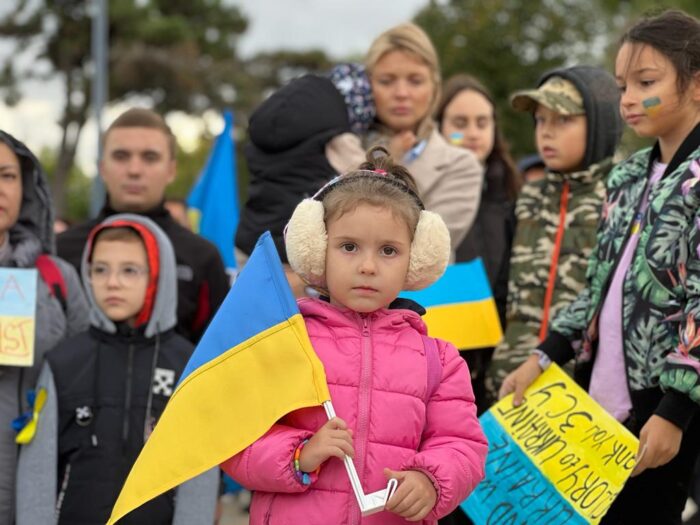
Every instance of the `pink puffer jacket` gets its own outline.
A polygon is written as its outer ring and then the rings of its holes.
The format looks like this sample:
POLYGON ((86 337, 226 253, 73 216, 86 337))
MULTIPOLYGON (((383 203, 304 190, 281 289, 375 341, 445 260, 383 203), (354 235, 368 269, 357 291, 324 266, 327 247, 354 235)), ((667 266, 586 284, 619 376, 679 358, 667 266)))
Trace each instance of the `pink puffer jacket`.
MULTIPOLYGON (((353 430, 354 460, 365 494, 386 488, 385 467, 395 470, 420 470, 432 480, 438 494, 437 505, 422 523, 433 524, 463 501, 483 477, 487 443, 476 416, 473 393, 466 364, 452 345, 438 340, 439 357, 442 364, 442 380, 427 404, 427 363, 422 336, 427 329, 418 314, 409 310, 380 310, 365 316, 313 299, 301 299, 299 303, 312 344, 324 365, 335 411, 353 430)), ((362 519, 342 460, 332 458, 322 465, 318 479, 309 486, 302 485, 295 476, 292 464, 293 452, 303 439, 308 438, 328 420, 322 407, 297 410, 283 418, 255 443, 223 464, 222 468, 241 484, 254 491, 250 517, 250 525, 339 525, 344 524, 389 525, 410 523, 400 517, 385 511, 362 519)))

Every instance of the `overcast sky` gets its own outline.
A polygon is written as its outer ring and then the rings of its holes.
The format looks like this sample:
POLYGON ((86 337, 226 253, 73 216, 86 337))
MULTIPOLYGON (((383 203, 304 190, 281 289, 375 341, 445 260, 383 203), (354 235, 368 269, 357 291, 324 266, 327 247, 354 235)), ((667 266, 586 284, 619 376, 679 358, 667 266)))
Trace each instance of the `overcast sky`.
MULTIPOLYGON (((322 48, 332 57, 339 59, 352 55, 362 55, 374 37, 387 28, 411 19, 429 0, 232 0, 249 19, 249 28, 240 40, 240 54, 245 57, 264 50, 322 48)), ((46 145, 56 148, 60 140, 60 130, 57 124, 64 95, 58 83, 25 86, 25 98, 17 107, 7 108, 0 101, 0 127, 25 142, 38 153, 39 149, 46 145)), ((94 171, 96 134, 94 125, 89 122, 84 128, 78 153, 80 165, 90 174, 94 171)), ((201 133, 203 124, 181 115, 172 115, 168 120, 183 144, 191 143, 201 133)), ((207 124, 215 133, 220 123, 218 117, 212 115, 207 124)), ((106 114, 107 123, 125 108, 117 108, 106 114)), ((0 61, 3 56, 0 44, 0 61)))
POLYGON ((411 19, 423 6, 427 5, 428 0, 234 0, 251 22, 249 28, 241 40, 241 51, 244 56, 262 50, 278 49, 282 47, 297 49, 320 47, 337 59, 352 54, 363 54, 374 37, 384 30, 398 23, 411 19))

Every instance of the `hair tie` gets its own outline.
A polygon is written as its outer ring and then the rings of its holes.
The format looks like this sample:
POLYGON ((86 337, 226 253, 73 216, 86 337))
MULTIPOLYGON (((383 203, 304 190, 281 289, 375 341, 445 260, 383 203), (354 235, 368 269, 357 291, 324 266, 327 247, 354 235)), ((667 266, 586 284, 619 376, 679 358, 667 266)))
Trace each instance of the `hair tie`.
POLYGON ((385 170, 381 169, 376 169, 372 171, 380 175, 386 176, 387 174, 387 172, 385 170))

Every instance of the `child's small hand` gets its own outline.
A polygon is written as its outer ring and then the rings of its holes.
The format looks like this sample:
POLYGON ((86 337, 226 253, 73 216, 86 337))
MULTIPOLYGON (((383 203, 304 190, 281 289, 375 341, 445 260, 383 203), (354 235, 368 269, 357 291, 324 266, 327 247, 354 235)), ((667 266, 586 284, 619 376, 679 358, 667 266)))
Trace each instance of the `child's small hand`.
POLYGON ((304 472, 312 472, 324 462, 331 457, 336 457, 343 459, 346 454, 352 458, 354 454, 354 450, 352 444, 352 431, 347 428, 347 424, 340 418, 334 417, 325 424, 312 436, 307 444, 303 448, 299 457, 299 468, 304 472))
POLYGON ((388 480, 394 478, 399 481, 399 486, 387 503, 385 509, 404 518, 408 521, 420 521, 432 510, 436 503, 437 493, 430 479, 424 474, 418 471, 411 470, 405 471, 395 471, 385 468, 384 473, 388 480))
POLYGON ((404 130, 404 131, 394 134, 390 140, 388 147, 390 153, 394 159, 400 160, 413 145, 416 141, 416 136, 411 130, 404 130))
POLYGON ((532 354, 528 359, 506 377, 503 382, 499 391, 498 397, 500 399, 511 393, 514 393, 513 402, 513 406, 519 406, 523 400, 525 391, 535 380, 543 372, 538 363, 538 356, 532 354))
POLYGON ((680 448, 683 432, 679 427, 667 420, 659 416, 652 415, 642 428, 640 433, 639 444, 639 450, 637 458, 637 463, 631 474, 633 477, 638 475, 648 468, 654 468, 665 465, 677 455, 680 448))

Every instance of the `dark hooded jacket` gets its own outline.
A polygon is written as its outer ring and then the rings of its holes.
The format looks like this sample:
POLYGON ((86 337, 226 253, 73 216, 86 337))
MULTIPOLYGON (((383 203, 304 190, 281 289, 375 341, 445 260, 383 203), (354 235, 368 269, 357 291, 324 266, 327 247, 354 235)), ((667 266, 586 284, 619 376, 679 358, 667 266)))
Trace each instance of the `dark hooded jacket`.
POLYGON ((505 322, 505 312, 507 297, 508 273, 510 251, 515 229, 514 199, 509 196, 506 185, 506 166, 500 161, 487 164, 485 172, 481 198, 476 219, 466 236, 456 250, 456 262, 469 261, 481 256, 493 292, 501 323, 505 322))
POLYGON ((314 75, 307 75, 292 81, 280 89, 258 107, 251 117, 249 128, 250 141, 244 149, 250 175, 249 197, 242 211, 235 241, 236 247, 247 255, 251 253, 259 236, 269 229, 283 262, 287 262, 283 236, 283 230, 297 204, 304 198, 311 196, 337 173, 329 163, 325 154, 325 145, 333 137, 350 131, 350 124, 344 99, 330 79, 314 75))
MULTIPOLYGON (((487 163, 481 197, 475 221, 464 239, 456 249, 456 262, 470 261, 478 257, 482 259, 492 291, 501 326, 505 327, 505 318, 508 290, 508 275, 511 251, 515 228, 515 200, 508 195, 506 183, 506 167, 502 161, 487 163)), ((490 404, 487 398, 485 387, 485 378, 495 347, 469 349, 461 354, 468 362, 479 415, 489 408, 490 404)))
MULTIPOLYGON (((44 354, 63 339, 87 328, 88 306, 75 270, 66 262, 51 255, 51 259, 61 275, 67 292, 65 309, 59 300, 53 295, 45 281, 39 276, 37 282, 37 300, 35 324, 34 366, 27 368, 0 366, 0 525, 12 524, 14 515, 15 481, 17 446, 14 441, 16 435, 11 425, 12 420, 29 409, 26 403, 26 392, 35 385, 44 354)), ((53 209, 46 177, 37 159, 24 145, 5 132, 0 131, 0 142, 10 148, 19 159, 22 175, 22 200, 18 220, 9 232, 9 253, 0 262, 0 266, 33 269, 39 254, 55 254, 53 227, 53 209)))
POLYGON ((553 70, 541 77, 538 87, 554 76, 559 76, 572 82, 582 96, 587 124, 587 131, 586 148, 582 165, 584 170, 595 164, 599 164, 612 157, 618 145, 623 129, 623 123, 619 113, 619 89, 610 74, 601 68, 589 66, 578 66, 553 70))
MULTIPOLYGON (((135 327, 111 321, 97 305, 90 285, 88 269, 94 230, 84 252, 82 277, 91 305, 89 330, 67 340, 49 353, 39 381, 39 388, 45 388, 48 394, 35 439, 21 450, 18 475, 18 525, 61 523, 66 524, 105 523, 130 470, 153 427, 163 411, 193 350, 192 344, 175 332, 177 295, 174 252, 166 234, 146 217, 133 214, 118 214, 104 221, 101 226, 130 226, 144 239, 149 261, 159 260, 157 280, 151 271, 147 295, 152 298, 150 311, 138 316, 144 323, 135 327)), ((119 524, 209 524, 213 522, 218 480, 216 471, 210 471, 178 488, 157 497, 121 519, 119 524)))

